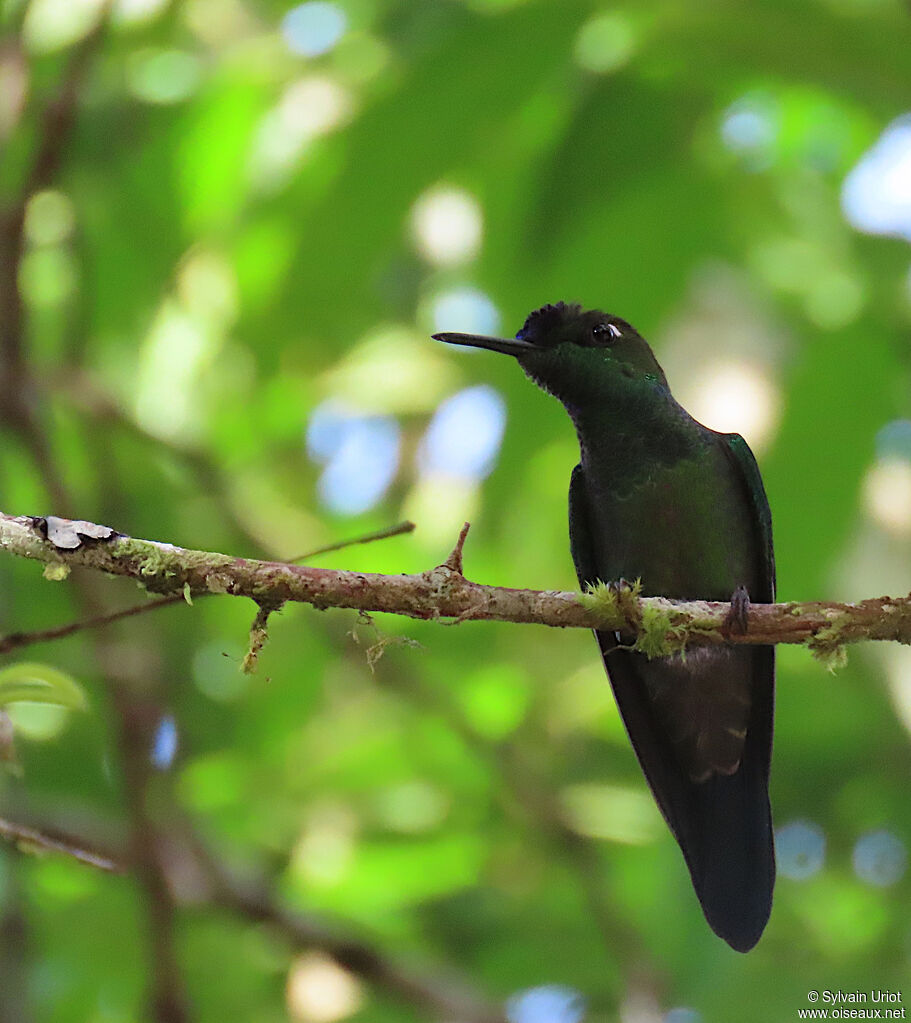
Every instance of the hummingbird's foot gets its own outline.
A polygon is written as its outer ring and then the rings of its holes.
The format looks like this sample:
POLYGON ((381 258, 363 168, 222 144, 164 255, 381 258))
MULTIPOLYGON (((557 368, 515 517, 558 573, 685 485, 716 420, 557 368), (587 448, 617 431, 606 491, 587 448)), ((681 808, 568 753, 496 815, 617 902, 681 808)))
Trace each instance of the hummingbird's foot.
POLYGON ((747 632, 750 606, 750 600, 748 592, 745 586, 741 585, 736 588, 731 597, 731 608, 725 619, 724 630, 729 633, 743 634, 747 632))

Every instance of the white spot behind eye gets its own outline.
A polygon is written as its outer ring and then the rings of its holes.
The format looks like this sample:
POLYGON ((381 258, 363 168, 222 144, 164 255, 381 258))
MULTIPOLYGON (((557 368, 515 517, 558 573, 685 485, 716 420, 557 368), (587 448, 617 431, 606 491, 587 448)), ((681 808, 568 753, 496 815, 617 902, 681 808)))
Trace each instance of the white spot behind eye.
POLYGON ((621 330, 614 324, 611 323, 607 325, 609 331, 613 337, 618 338, 622 336, 621 330))

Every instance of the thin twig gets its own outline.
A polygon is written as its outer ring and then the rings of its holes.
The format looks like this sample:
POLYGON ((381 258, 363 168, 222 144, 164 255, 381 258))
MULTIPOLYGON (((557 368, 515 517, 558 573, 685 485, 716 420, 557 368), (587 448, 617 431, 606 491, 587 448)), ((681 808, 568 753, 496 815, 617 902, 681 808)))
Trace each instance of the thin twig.
POLYGON ((123 863, 106 854, 91 848, 83 840, 55 831, 40 830, 23 824, 0 818, 0 838, 10 842, 64 855, 70 858, 103 871, 113 873, 122 873, 127 869, 123 863))
POLYGON ((327 545, 290 559, 288 563, 296 563, 308 560, 320 555, 341 550, 356 545, 364 544, 413 532, 416 528, 414 523, 406 520, 384 529, 327 545))
POLYGON ((80 621, 72 622, 58 627, 28 632, 11 633, 0 637, 0 654, 4 654, 16 649, 38 643, 61 639, 81 631, 102 627, 120 620, 168 606, 185 602, 184 594, 175 594, 122 610, 80 621))

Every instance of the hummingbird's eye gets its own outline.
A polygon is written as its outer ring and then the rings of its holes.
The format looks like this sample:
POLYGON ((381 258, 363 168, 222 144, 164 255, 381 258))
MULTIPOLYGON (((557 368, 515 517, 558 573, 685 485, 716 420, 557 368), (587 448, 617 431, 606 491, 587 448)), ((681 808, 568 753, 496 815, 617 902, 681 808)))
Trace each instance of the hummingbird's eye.
POLYGON ((593 344, 608 344, 615 339, 621 337, 621 331, 615 324, 607 322, 598 322, 591 329, 591 336, 593 344))

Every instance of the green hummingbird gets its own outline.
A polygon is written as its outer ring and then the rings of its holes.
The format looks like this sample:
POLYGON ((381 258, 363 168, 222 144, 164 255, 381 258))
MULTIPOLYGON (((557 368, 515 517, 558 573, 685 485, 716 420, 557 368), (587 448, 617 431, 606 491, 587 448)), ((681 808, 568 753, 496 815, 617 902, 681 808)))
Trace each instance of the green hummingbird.
MULTIPOLYGON (((615 316, 561 302, 533 311, 513 340, 455 333, 434 334, 435 340, 510 354, 536 384, 562 402, 576 429, 582 456, 569 481, 569 528, 571 552, 580 585, 641 579, 642 593, 677 599, 731 600, 734 618, 744 618, 752 601, 774 602, 775 574, 770 511, 757 463, 742 436, 712 431, 693 419, 673 398, 665 376, 646 341, 629 323, 615 316)), ((595 634, 626 730, 655 799, 681 849, 707 922, 732 948, 745 953, 758 942, 770 915, 776 867, 768 789, 773 730, 774 646, 730 646, 694 647, 682 655, 652 658, 627 648, 614 631, 597 630, 595 634)))

